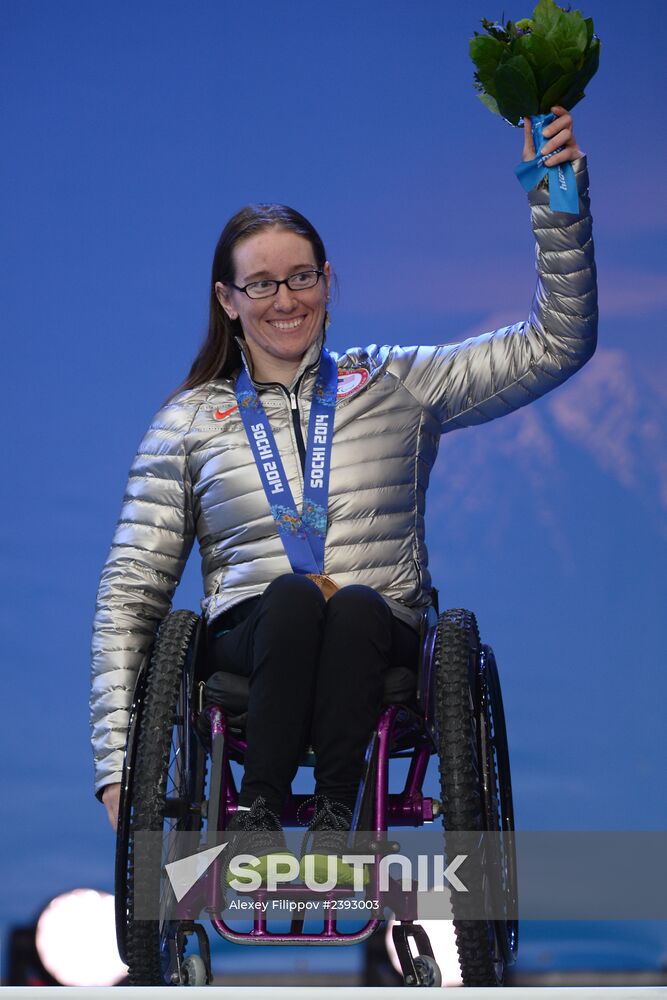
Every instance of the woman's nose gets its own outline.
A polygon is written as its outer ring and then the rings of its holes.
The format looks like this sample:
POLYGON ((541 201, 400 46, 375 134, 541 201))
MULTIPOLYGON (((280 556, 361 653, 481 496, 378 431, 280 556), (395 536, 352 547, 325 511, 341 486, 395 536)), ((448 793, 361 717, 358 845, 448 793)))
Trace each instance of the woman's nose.
POLYGON ((279 309, 286 310, 291 310, 294 304, 295 298, 293 293, 286 284, 281 284, 279 287, 274 300, 274 306, 279 309))

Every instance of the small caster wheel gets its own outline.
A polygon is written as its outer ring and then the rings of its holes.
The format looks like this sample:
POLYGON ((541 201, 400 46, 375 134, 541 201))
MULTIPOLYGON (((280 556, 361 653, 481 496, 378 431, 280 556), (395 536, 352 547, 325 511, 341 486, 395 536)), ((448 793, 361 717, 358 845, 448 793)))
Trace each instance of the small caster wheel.
POLYGON ((208 978, 206 966, 200 955, 193 954, 186 958, 181 967, 183 979, 183 985, 188 986, 206 986, 208 982, 208 978))
POLYGON ((414 963, 418 978, 418 985, 424 987, 440 987, 442 984, 442 974, 436 962, 432 957, 425 955, 420 955, 414 958, 414 963))

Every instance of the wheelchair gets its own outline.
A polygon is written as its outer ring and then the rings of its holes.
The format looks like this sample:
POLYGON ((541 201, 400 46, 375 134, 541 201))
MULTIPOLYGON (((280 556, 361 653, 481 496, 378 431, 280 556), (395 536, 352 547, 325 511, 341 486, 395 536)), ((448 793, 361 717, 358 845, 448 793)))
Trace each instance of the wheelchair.
MULTIPOLYGON (((463 986, 503 986, 506 968, 516 960, 518 947, 517 888, 513 808, 507 737, 496 661, 491 646, 482 644, 474 614, 461 608, 437 612, 437 591, 433 591, 431 606, 422 614, 420 669, 394 668, 385 673, 383 703, 377 724, 370 735, 351 829, 373 832, 370 847, 380 858, 398 847, 388 837, 389 827, 419 827, 442 818, 445 842, 452 831, 490 831, 498 848, 480 877, 499 882, 506 905, 499 918, 497 908, 482 919, 452 893, 451 909, 463 986), (438 755, 441 800, 425 796, 421 790, 431 755, 438 755), (402 792, 389 793, 390 761, 407 757, 407 772, 402 792)), ((133 985, 206 985, 212 982, 209 937, 202 923, 174 910, 174 892, 167 875, 165 854, 142 862, 139 857, 142 834, 182 833, 206 844, 206 831, 224 831, 239 802, 231 761, 243 764, 249 679, 231 673, 205 671, 207 624, 196 613, 179 609, 167 615, 138 674, 132 702, 122 780, 115 871, 117 945, 133 985), (140 902, 148 900, 155 906, 148 919, 140 916, 140 902)), ((346 931, 336 910, 329 909, 315 922, 291 911, 288 928, 270 929, 267 913, 253 912, 251 930, 235 930, 223 916, 222 872, 215 871, 203 906, 210 929, 231 942, 256 945, 352 945, 364 941, 385 924, 385 911, 361 916, 362 927, 346 931)), ((392 936, 406 986, 440 986, 442 979, 426 930, 418 921, 417 908, 409 902, 393 922, 392 936)), ((309 810, 308 795, 290 794, 281 818, 284 828, 295 825, 298 808, 309 810)), ((297 899, 304 886, 295 885, 283 891, 297 899)), ((341 887, 329 894, 337 899, 353 890, 341 887)), ((313 764, 311 747, 301 764, 313 764)))

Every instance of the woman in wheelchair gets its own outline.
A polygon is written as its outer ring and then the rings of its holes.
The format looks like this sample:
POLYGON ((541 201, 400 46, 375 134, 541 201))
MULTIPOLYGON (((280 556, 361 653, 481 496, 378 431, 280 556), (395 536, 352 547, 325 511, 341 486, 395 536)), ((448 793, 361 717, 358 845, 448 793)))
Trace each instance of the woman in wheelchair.
MULTIPOLYGON (((335 849, 350 824, 368 739, 380 711, 384 673, 393 666, 418 668, 420 621, 432 598, 424 538, 425 494, 441 434, 500 417, 547 393, 579 370, 596 349, 596 290, 586 158, 574 139, 571 113, 556 107, 554 122, 544 131, 551 165, 572 161, 579 194, 579 217, 552 212, 544 184, 528 194, 536 243, 537 285, 528 319, 458 343, 428 347, 369 346, 337 355, 324 345, 333 272, 319 234, 301 214, 283 205, 248 205, 227 222, 216 248, 211 272, 209 332, 184 382, 155 415, 133 462, 114 539, 100 579, 93 633, 91 710, 97 793, 115 827, 129 709, 136 675, 168 610, 195 538, 201 550, 208 668, 248 677, 247 752, 234 829, 279 833, 284 802, 305 747, 316 753, 314 804, 309 825, 322 850, 335 849)), ((524 160, 534 157, 529 120, 525 123, 524 160)), ((403 307, 411 289, 399 289, 403 307)))
MULTIPOLYGON (((383 674, 388 667, 409 666, 416 671, 419 652, 418 633, 392 614, 386 601, 370 587, 354 583, 336 590, 328 600, 312 578, 291 572, 273 580, 260 597, 251 598, 220 617, 210 648, 210 668, 243 674, 251 678, 246 729, 247 751, 237 813, 231 829, 279 831, 285 799, 306 746, 315 749, 315 799, 310 830, 320 834, 315 840, 321 849, 338 843, 335 833, 349 830, 368 738, 380 712, 383 674)), ((255 853, 261 856, 261 844, 255 853)))

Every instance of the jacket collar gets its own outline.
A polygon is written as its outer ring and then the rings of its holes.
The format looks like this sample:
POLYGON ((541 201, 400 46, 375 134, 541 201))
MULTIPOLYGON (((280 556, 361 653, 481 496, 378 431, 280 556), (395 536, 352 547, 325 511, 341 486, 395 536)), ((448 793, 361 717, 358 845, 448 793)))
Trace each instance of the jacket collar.
MULTIPOLYGON (((308 349, 301 360, 300 364, 290 384, 286 388, 292 390, 305 371, 311 371, 316 375, 325 341, 325 335, 322 331, 308 349)), ((260 389, 268 385, 279 384, 277 383, 270 383, 256 382, 253 377, 251 356, 244 338, 240 336, 234 336, 239 347, 243 364, 254 385, 260 389)))

